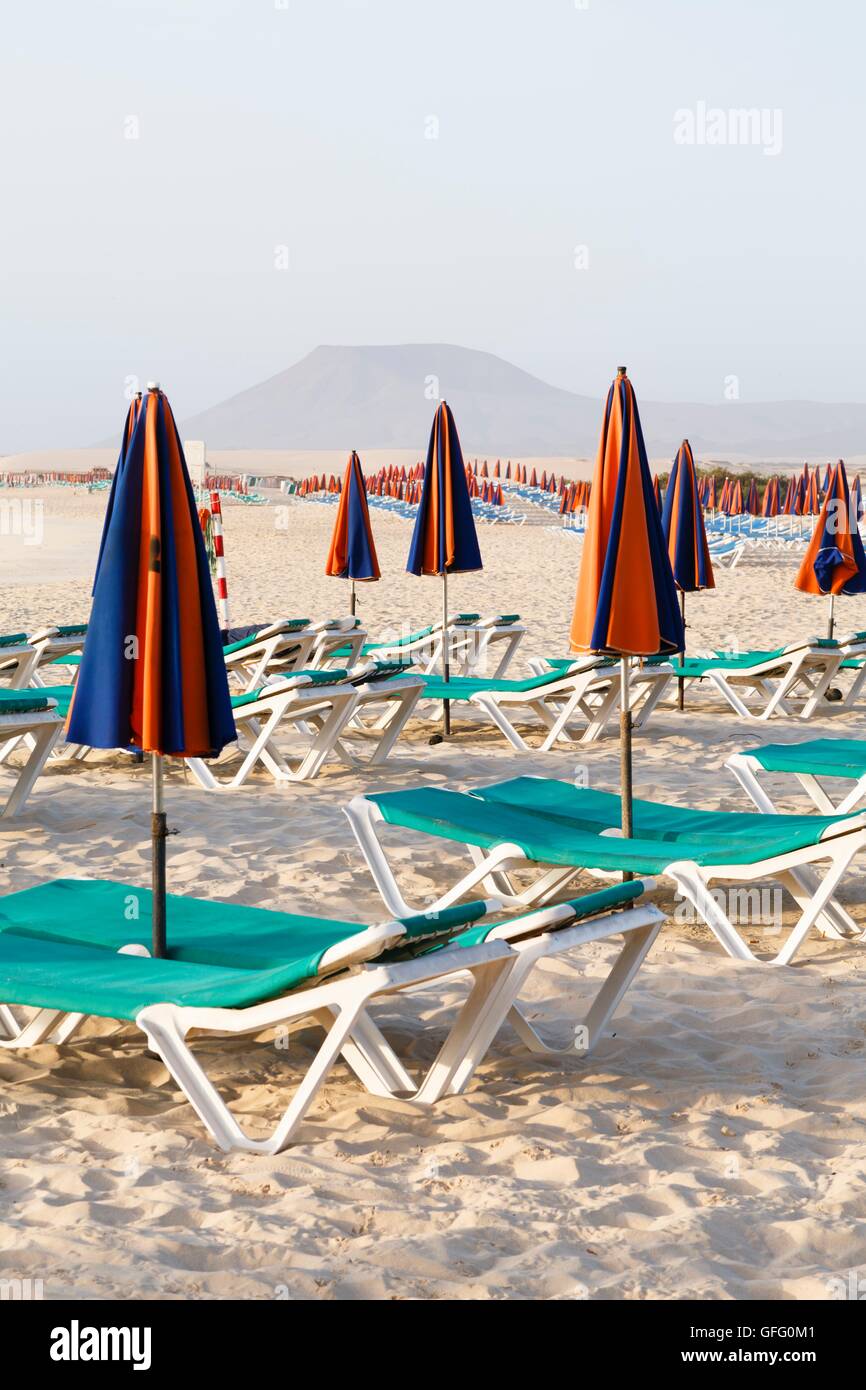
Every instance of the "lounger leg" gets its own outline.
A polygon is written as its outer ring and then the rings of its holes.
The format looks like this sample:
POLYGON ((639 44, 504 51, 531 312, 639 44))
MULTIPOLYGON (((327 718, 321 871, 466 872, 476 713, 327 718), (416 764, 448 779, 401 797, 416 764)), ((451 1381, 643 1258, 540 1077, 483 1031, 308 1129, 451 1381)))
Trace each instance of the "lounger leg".
POLYGON ((520 967, 520 957, 516 954, 476 968, 473 972, 473 984, 469 997, 462 1007, 437 1057, 412 1099, 419 1104, 432 1104, 446 1093, 456 1093, 463 1088, 486 1053, 513 996, 510 983, 513 972, 520 967), (465 1078, 460 1085, 454 1081, 458 1073, 465 1078))
MULTIPOLYGON (((586 1036, 585 1046, 580 1049, 581 1055, 588 1054, 594 1047, 639 970, 664 924, 659 922, 646 927, 629 931, 613 966, 586 1015, 583 1025, 586 1036)), ((548 1055, 571 1055, 576 1051, 573 1044, 567 1049, 546 1044, 515 1002, 508 1014, 508 1020, 530 1052, 548 1055)))
POLYGON ((632 724, 634 729, 639 729, 645 726, 673 680, 673 676, 665 676, 646 682, 637 683, 648 687, 645 699, 633 711, 633 717, 632 724))
MULTIPOLYGON (((187 1046, 182 1021, 184 1011, 163 1003, 147 1008, 138 1015, 137 1021, 172 1076, 220 1147, 227 1151, 238 1149, 256 1153, 275 1154, 287 1147, 341 1052, 366 1002, 366 993, 359 991, 351 1006, 342 1006, 304 1078, 272 1134, 267 1140, 253 1140, 244 1132, 187 1046)), ((192 1018, 189 1025, 201 1029, 202 1021, 192 1018)))
POLYGON ((527 752, 531 751, 529 747, 505 714, 501 706, 492 694, 485 692, 480 692, 472 695, 470 703, 483 711, 516 750, 520 752, 527 752))
POLYGON ((39 726, 38 730, 34 735, 34 746, 0 815, 0 819, 12 818, 23 806, 27 798, 62 732, 64 726, 61 720, 39 726))
POLYGON ((676 884, 682 896, 690 902, 698 914, 713 932, 726 952, 734 958, 760 963, 710 892, 697 865, 686 861, 681 861, 668 866, 665 872, 676 884))

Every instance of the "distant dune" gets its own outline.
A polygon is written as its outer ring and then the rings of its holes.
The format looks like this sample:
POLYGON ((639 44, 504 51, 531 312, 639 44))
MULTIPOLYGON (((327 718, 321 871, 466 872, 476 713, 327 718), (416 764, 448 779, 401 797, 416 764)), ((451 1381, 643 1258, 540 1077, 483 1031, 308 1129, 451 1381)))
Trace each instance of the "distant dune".
MULTIPOLYGON (((382 461, 410 462, 424 455, 436 399, 447 398, 454 412, 466 456, 559 460, 558 470, 577 477, 596 453, 602 408, 602 400, 558 389, 490 353, 443 344, 395 346, 320 346, 290 368, 181 422, 182 437, 205 440, 213 468, 295 476, 340 468, 354 447, 370 471, 382 461)), ((656 468, 667 468, 683 437, 689 437, 699 464, 749 465, 766 471, 843 457, 857 467, 866 449, 866 405, 807 402, 658 403, 638 397, 647 448, 656 468)), ((113 464, 118 443, 110 436, 98 449, 44 452, 0 460, 0 468, 87 468, 96 463, 113 464)))
MULTIPOLYGON (((204 438, 213 449, 369 450, 406 448, 420 454, 425 448, 436 396, 447 398, 455 414, 465 452, 501 456, 593 457, 597 444, 602 402, 554 387, 490 353, 443 344, 375 347, 320 346, 289 369, 182 422, 185 437, 204 438)), ((866 444, 866 405, 788 402, 659 403, 640 399, 641 415, 649 454, 670 459, 685 435, 698 454, 757 460, 827 458, 862 453, 866 444)))

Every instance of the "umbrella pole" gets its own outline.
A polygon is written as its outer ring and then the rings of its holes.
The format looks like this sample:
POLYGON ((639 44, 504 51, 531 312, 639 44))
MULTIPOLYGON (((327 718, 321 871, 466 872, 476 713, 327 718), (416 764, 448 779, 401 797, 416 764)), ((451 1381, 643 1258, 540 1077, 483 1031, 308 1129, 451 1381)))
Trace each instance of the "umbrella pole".
MULTIPOLYGON (((684 631, 684 644, 682 653, 680 655, 680 664, 683 665, 685 658, 685 590, 680 590, 680 602, 682 623, 684 631)), ((684 679, 678 679, 678 697, 677 704, 678 710, 682 712, 684 709, 684 679)))
MULTIPOLYGON (((620 672, 621 688, 620 713, 621 794, 622 822, 622 833, 624 838, 632 838, 633 829, 632 804, 632 721, 630 709, 629 674, 629 658, 622 655, 620 672)), ((623 882, 632 879, 634 874, 626 869, 623 873, 623 882)))
POLYGON ((834 634, 834 614, 835 594, 831 593, 830 596, 830 600, 828 624, 828 631, 827 635, 829 639, 832 639, 834 634))
POLYGON ((154 957, 164 958, 167 954, 166 941, 166 851, 165 844, 167 832, 163 798, 163 756, 157 753, 152 753, 152 953, 154 957))
MULTIPOLYGON (((450 681, 450 636, 448 629, 447 571, 443 571, 443 624, 442 635, 443 673, 445 684, 450 681)), ((444 736, 449 737, 451 733, 450 702, 446 699, 443 703, 443 718, 444 736)))
POLYGON ((350 609, 350 613, 352 617, 356 617, 356 595, 355 582, 353 579, 351 582, 350 609))

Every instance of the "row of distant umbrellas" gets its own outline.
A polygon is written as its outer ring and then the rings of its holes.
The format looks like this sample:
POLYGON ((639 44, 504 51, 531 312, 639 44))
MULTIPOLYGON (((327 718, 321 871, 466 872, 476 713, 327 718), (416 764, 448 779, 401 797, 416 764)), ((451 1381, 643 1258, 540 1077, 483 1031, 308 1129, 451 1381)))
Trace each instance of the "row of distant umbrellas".
MULTIPOLYGON (((806 464, 802 472, 792 475, 786 480, 771 476, 761 492, 754 477, 744 485, 741 479, 728 477, 719 483, 714 475, 699 479, 697 496, 702 508, 729 516, 747 516, 774 518, 781 515, 818 516, 829 487, 834 465, 827 465, 822 478, 820 470, 806 464)), ((364 485, 369 495, 419 504, 423 488, 424 463, 410 467, 391 465, 381 468, 365 478, 364 485)), ((560 496, 560 514, 568 515, 588 508, 591 489, 590 481, 572 481, 543 471, 540 480, 533 468, 526 486, 560 496)), ((485 460, 480 467, 477 460, 466 467, 469 496, 491 505, 504 505, 499 459, 490 471, 485 460)), ((296 487, 297 495, 304 496, 325 492, 339 495, 344 482, 334 474, 304 478, 296 487)), ((851 498, 858 520, 862 518, 864 510, 860 477, 856 474, 851 489, 851 498)), ((657 474, 653 480, 653 492, 660 511, 671 482, 663 490, 657 474)), ((515 464, 516 481, 526 481, 526 465, 515 464)), ((507 481, 511 474, 510 460, 504 476, 507 481)))
MULTIPOLYGON (((155 384, 130 407, 108 505, 94 584, 92 609, 67 731, 70 741, 91 747, 136 749, 152 754, 153 948, 156 955, 167 954, 165 839, 168 833, 162 793, 163 756, 216 756, 235 734, 217 613, 196 504, 171 406, 155 384)), ((654 493, 634 390, 624 367, 620 368, 607 396, 593 482, 589 492, 587 525, 570 635, 572 650, 620 657, 622 678, 621 724, 623 833, 631 835, 631 724, 628 695, 628 658, 683 653, 686 634, 678 594, 714 586, 693 454, 686 440, 677 454, 661 514, 654 493)), ((434 414, 419 505, 406 567, 414 575, 437 575, 442 581, 443 617, 447 617, 448 576, 482 569, 462 451, 453 415, 444 401, 434 414)), ((866 591, 866 559, 856 526, 852 529, 844 464, 831 469, 811 546, 795 582, 808 592, 837 594, 866 591)), ((328 560, 328 573, 356 581, 380 578, 360 460, 354 452, 346 468, 328 560)))

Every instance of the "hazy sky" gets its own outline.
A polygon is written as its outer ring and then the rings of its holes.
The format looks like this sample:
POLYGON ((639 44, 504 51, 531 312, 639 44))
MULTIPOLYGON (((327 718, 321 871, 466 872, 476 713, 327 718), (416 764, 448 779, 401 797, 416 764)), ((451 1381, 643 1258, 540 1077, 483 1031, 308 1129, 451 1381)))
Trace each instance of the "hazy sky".
POLYGON ((121 424, 126 378, 158 376, 181 418, 286 367, 319 343, 446 341, 493 351, 559 386, 600 395, 618 362, 627 361, 640 398, 717 400, 734 374, 743 398, 866 400, 864 338, 864 6, 854 0, 340 0, 41 0, 6 8, 0 66, 2 336, 0 340, 0 452, 94 442, 121 424), (765 110, 753 144, 724 113, 741 107, 765 110))

